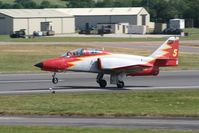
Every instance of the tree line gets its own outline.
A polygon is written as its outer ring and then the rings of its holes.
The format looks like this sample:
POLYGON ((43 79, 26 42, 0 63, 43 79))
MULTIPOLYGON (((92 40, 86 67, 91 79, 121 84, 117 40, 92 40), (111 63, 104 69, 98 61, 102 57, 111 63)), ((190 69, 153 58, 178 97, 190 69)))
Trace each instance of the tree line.
POLYGON ((38 4, 33 0, 15 0, 14 3, 15 4, 2 3, 4 2, 0 1, 0 9, 33 9, 48 8, 56 8, 60 6, 54 5, 53 5, 47 0, 42 1, 40 4, 38 4))
MULTIPOLYGON (((168 22, 169 19, 174 18, 178 18, 193 19, 199 26, 199 0, 63 0, 61 1, 66 1, 66 5, 61 6, 63 7, 72 8, 94 8, 96 7, 100 8, 107 7, 145 7, 150 14, 151 18, 152 21, 157 22, 168 22)), ((25 8, 27 9, 48 8, 57 8, 60 6, 54 5, 53 5, 47 0, 42 1, 39 5, 33 0, 15 0, 14 4, 8 4, 2 3, 0 0, 0 9, 6 9, 10 8, 19 9, 25 8)))
POLYGON ((170 20, 168 19, 177 18, 192 19, 195 21, 196 25, 199 25, 199 0, 102 0, 95 2, 92 0, 63 0, 65 1, 69 2, 68 3, 67 7, 76 8, 80 7, 84 8, 89 7, 145 7, 150 14, 151 18, 151 21, 156 22, 167 22, 170 20))

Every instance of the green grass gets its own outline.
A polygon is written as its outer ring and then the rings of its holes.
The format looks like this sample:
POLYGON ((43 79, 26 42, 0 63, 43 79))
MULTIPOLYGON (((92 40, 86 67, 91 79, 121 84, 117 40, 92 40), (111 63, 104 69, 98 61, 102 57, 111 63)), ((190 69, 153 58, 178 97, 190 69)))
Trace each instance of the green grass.
POLYGON ((36 133, 34 132, 39 133, 73 133, 198 133, 198 131, 174 131, 156 130, 144 130, 126 129, 122 129, 104 128, 86 128, 68 127, 50 127, 32 126, 0 126, 0 133, 36 133))
MULTIPOLYGON (((35 64, 44 60, 57 57, 66 52, 67 51, 78 48, 83 47, 102 48, 100 47, 95 46, 79 45, 0 45, 0 73, 14 73, 19 72, 17 73, 24 72, 40 72, 42 71, 33 66, 35 64)), ((190 54, 180 53, 180 58, 179 63, 181 64, 177 67, 171 67, 163 68, 163 70, 177 70, 198 69, 199 63, 199 54, 190 54)), ((126 53, 138 55, 142 55, 146 56, 151 54, 153 52, 150 50, 141 50, 135 49, 121 48, 105 47, 105 49, 113 52, 126 53)))
POLYGON ((185 31, 183 32, 188 32, 190 34, 199 34, 199 28, 187 28, 183 30, 185 31))
POLYGON ((161 70, 192 70, 190 69, 195 70, 199 69, 199 54, 186 54, 180 53, 179 62, 179 66, 175 67, 162 67, 161 70))
POLYGON ((96 116, 159 116, 194 117, 199 117, 199 90, 169 90, 153 91, 132 91, 110 92, 86 93, 51 94, 35 95, 24 95, 4 96, 0 96, 1 105, 0 110, 1 114, 8 115, 63 115, 73 115, 96 116))
POLYGON ((189 35, 190 36, 182 37, 181 40, 199 40, 199 28, 187 28, 183 30, 185 31, 183 32, 187 32, 189 35))
POLYGON ((181 54, 179 59, 179 63, 180 65, 176 68, 179 69, 187 70, 192 69, 199 69, 199 54, 181 54))

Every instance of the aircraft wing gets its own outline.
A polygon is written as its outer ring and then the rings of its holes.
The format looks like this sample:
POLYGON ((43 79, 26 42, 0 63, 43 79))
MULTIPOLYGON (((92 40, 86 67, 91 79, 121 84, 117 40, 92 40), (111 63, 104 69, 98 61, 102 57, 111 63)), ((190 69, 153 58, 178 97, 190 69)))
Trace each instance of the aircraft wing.
POLYGON ((153 65, 151 64, 142 64, 142 62, 140 61, 133 61, 128 59, 124 59, 110 58, 103 58, 105 59, 98 58, 98 68, 102 71, 109 73, 110 72, 123 72, 127 73, 138 72, 142 71, 147 68, 153 67, 153 65))

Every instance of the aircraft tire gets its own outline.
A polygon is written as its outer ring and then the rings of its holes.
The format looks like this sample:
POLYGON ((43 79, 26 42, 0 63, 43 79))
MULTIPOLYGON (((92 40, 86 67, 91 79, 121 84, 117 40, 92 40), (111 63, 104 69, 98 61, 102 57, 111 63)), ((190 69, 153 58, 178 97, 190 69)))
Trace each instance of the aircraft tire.
POLYGON ((124 86, 124 82, 122 81, 118 81, 117 86, 117 88, 123 88, 124 86))
POLYGON ((58 78, 53 78, 52 81, 53 84, 57 84, 58 82, 58 78))
POLYGON ((101 88, 105 88, 107 84, 106 80, 103 80, 103 79, 99 81, 99 84, 101 88))

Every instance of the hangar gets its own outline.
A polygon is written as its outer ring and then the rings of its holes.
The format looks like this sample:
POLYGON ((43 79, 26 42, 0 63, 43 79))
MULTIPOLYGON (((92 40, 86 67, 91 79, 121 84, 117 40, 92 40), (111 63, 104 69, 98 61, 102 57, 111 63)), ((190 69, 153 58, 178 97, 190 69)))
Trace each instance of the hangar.
POLYGON ((97 24, 114 24, 127 23, 130 25, 144 26, 148 26, 150 21, 150 16, 146 9, 142 7, 132 7, 128 8, 58 8, 53 10, 59 11, 63 13, 73 15, 75 18, 75 25, 76 29, 80 29, 80 30, 84 29, 89 26, 97 26, 97 24))
POLYGON ((70 33, 74 33, 75 31, 75 25, 74 21, 75 21, 73 16, 68 14, 53 10, 35 9, 1 9, 0 12, 0 34, 9 34, 10 32, 22 29, 24 29, 26 30, 26 34, 29 35, 33 34, 34 31, 39 31, 52 30, 57 34, 70 33))

